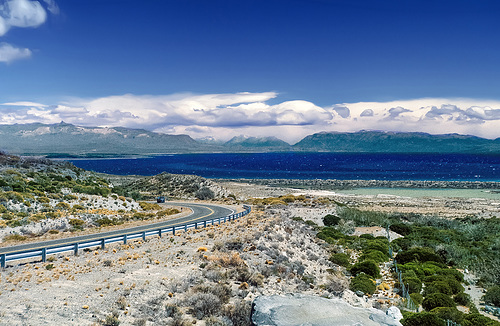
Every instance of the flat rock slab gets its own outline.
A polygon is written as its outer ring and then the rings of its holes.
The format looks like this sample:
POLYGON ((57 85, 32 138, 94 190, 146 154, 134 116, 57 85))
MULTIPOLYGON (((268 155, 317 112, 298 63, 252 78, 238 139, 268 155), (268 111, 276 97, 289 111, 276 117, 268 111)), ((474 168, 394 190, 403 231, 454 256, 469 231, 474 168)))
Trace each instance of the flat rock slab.
POLYGON ((378 326, 382 325, 401 326, 402 324, 392 316, 386 315, 383 311, 372 308, 357 308, 350 305, 341 299, 336 298, 332 299, 296 294, 295 295, 277 296, 261 296, 255 299, 253 308, 252 319, 253 324, 257 326, 378 326))

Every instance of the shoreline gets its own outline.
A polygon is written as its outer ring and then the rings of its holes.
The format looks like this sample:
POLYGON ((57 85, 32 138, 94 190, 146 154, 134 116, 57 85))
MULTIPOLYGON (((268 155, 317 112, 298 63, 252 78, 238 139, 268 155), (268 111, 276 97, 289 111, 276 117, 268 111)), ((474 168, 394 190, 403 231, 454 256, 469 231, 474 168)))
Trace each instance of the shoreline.
POLYGON ((211 180, 222 182, 234 182, 261 185, 265 185, 271 187, 282 187, 302 189, 335 190, 351 190, 361 188, 390 188, 413 189, 480 189, 497 190, 500 194, 500 182, 492 181, 446 181, 402 180, 349 180, 327 179, 253 179, 237 178, 235 179, 213 179, 211 180))

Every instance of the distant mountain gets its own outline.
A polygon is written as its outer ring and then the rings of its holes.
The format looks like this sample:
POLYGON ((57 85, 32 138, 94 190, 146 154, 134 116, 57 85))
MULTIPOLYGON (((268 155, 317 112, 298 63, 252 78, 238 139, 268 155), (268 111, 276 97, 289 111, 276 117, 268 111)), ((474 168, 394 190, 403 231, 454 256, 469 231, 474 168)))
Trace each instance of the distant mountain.
POLYGON ((390 132, 368 131, 362 131, 351 133, 321 132, 306 137, 293 146, 294 151, 306 151, 315 152, 319 151, 332 152, 347 152, 394 153, 500 153, 500 139, 492 140, 471 136, 454 134, 436 135, 431 135, 426 133, 408 132, 390 132))
POLYGON ((256 137, 238 136, 233 138, 224 144, 225 149, 260 149, 266 151, 279 151, 290 150, 291 146, 287 143, 275 137, 256 137))
POLYGON ((146 155, 176 153, 245 152, 280 152, 287 151, 310 152, 356 152, 379 153, 491 153, 500 154, 500 139, 492 140, 458 134, 434 135, 422 133, 363 131, 350 133, 320 132, 306 137, 293 146, 275 137, 256 137, 238 136, 225 143, 209 138, 197 141, 186 135, 176 135, 162 134, 139 129, 132 129, 120 127, 109 128, 95 127, 81 127, 66 123, 50 124, 29 124, 0 125, 0 150, 11 154, 26 155, 44 155, 50 157, 111 157, 133 155, 146 155))
POLYGON ((0 125, 0 149, 13 154, 29 155, 68 156, 95 157, 125 155, 142 155, 160 153, 183 153, 210 150, 210 146, 202 145, 187 135, 173 135, 161 134, 139 129, 131 129, 118 127, 112 128, 90 127, 81 127, 65 123, 47 125, 47 124, 34 123, 30 124, 0 125))

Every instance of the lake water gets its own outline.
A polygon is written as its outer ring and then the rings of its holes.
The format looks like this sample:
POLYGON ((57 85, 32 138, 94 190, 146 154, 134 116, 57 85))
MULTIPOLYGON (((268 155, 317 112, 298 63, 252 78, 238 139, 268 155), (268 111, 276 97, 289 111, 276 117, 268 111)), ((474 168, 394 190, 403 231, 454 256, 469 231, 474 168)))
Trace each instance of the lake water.
POLYGON ((431 180, 454 181, 500 181, 500 155, 440 154, 382 154, 336 153, 256 153, 251 154, 181 154, 129 159, 86 159, 70 160, 74 165, 89 170, 105 173, 123 175, 153 175, 165 172, 180 174, 193 174, 209 178, 273 178, 296 179, 387 180, 431 180))

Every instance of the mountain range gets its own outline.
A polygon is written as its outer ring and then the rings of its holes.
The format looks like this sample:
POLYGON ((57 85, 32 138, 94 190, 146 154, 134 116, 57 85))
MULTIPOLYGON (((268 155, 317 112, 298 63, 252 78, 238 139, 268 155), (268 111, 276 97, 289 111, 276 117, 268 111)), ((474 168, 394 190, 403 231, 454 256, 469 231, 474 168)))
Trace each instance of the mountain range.
POLYGON ((403 132, 363 131, 350 133, 328 132, 320 132, 307 136, 293 146, 275 137, 253 137, 237 136, 226 142, 219 142, 213 139, 196 140, 187 135, 174 135, 157 133, 141 129, 94 127, 82 127, 62 122, 58 124, 42 124, 38 123, 28 124, 0 125, 0 150, 11 154, 28 155, 42 155, 50 157, 106 157, 136 155, 148 155, 174 153, 246 152, 279 152, 288 151, 311 152, 356 152, 379 153, 487 153, 500 154, 500 138, 493 140, 472 136, 455 134, 433 135, 425 133, 403 132))

